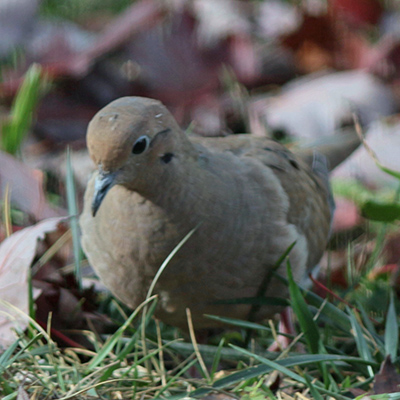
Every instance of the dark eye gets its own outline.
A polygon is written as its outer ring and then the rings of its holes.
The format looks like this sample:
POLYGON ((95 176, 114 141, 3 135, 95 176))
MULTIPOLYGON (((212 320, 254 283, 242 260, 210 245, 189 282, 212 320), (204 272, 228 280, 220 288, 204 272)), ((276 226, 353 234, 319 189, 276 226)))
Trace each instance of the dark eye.
POLYGON ((142 135, 144 136, 140 136, 136 141, 133 146, 132 151, 133 154, 140 154, 144 152, 149 146, 150 140, 148 136, 142 135))

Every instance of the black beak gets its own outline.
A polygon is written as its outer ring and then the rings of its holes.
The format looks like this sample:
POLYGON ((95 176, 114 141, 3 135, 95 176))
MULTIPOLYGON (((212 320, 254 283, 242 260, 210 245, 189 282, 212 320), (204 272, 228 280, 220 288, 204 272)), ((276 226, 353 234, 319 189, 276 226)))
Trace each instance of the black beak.
POLYGON ((101 171, 96 178, 95 183, 95 187, 93 199, 92 204, 92 214, 94 218, 99 208, 107 193, 110 189, 115 183, 116 172, 112 173, 106 173, 101 171))

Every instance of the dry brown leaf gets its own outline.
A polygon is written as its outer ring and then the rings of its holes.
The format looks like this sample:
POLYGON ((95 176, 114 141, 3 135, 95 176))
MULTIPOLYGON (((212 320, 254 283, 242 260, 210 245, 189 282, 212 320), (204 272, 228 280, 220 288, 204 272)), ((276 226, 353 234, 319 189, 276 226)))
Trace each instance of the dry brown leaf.
POLYGON ((62 215, 62 211, 51 207, 46 201, 43 189, 43 175, 41 171, 37 170, 33 170, 10 155, 0 151, 0 197, 3 197, 6 186, 8 185, 11 191, 11 201, 17 205, 21 210, 32 216, 37 220, 58 216, 62 215))
POLYGON ((396 367, 392 363, 390 356, 387 356, 381 365, 379 372, 374 376, 373 391, 374 394, 379 394, 394 393, 399 392, 400 388, 400 374, 396 371, 396 367))
POLYGON ((13 329, 22 330, 26 328, 28 322, 27 317, 22 316, 22 313, 28 314, 29 306, 28 290, 29 270, 36 252, 37 241, 44 238, 45 234, 56 230, 63 218, 58 217, 44 220, 32 226, 23 229, 11 235, 0 244, 0 347, 6 347, 14 341, 16 336, 13 329), (6 302, 17 308, 23 313, 12 310, 12 307, 7 307, 6 302))

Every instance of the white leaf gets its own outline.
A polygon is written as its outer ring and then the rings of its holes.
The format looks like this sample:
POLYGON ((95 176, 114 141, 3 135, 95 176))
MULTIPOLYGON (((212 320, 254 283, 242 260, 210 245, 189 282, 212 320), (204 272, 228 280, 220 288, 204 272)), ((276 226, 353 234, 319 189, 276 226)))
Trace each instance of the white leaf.
MULTIPOLYGON (((44 238, 45 234, 56 230, 59 223, 65 219, 60 217, 46 219, 32 226, 23 229, 13 234, 4 240, 0 245, 0 300, 11 304, 20 310, 25 314, 29 314, 29 302, 28 289, 29 273, 30 267, 36 252, 37 241, 44 238)), ((27 327, 28 321, 28 317, 23 317, 21 313, 17 313, 8 308, 0 302, 0 347, 7 347, 15 340, 16 336, 12 329, 22 331, 27 327)))

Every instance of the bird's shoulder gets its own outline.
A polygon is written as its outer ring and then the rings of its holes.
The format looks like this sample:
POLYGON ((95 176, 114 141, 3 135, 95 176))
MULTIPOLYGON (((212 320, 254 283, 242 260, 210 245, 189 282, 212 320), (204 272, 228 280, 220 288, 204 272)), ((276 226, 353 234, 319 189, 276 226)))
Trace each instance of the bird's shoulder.
POLYGON ((229 153, 244 161, 251 159, 256 160, 265 166, 270 168, 274 171, 279 171, 289 175, 294 172, 296 175, 296 171, 305 171, 310 172, 310 165, 300 157, 293 153, 283 145, 273 140, 266 138, 254 136, 250 134, 239 134, 223 137, 207 137, 191 136, 190 138, 193 143, 206 149, 216 156, 220 153, 229 153))

